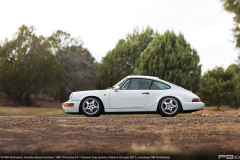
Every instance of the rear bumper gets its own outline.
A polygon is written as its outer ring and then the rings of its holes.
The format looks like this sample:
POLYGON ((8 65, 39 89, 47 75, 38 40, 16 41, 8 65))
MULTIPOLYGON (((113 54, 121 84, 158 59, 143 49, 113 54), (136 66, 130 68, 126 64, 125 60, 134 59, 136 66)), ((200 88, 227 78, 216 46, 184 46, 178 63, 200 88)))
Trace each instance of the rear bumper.
POLYGON ((190 111, 193 110, 191 111, 195 110, 194 111, 198 110, 202 110, 204 108, 205 104, 202 102, 183 102, 182 105, 183 111, 190 111))
POLYGON ((82 101, 66 101, 68 102, 64 102, 62 105, 62 107, 65 113, 79 113, 79 109, 80 103, 82 101), (64 104, 73 104, 73 106, 71 107, 65 107, 64 104))

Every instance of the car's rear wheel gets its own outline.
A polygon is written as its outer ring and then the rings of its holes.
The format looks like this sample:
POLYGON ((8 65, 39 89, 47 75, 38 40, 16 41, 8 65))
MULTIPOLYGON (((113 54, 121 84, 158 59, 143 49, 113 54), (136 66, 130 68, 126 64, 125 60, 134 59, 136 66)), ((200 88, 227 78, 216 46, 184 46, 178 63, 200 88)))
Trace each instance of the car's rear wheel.
POLYGON ((158 108, 160 115, 164 117, 172 117, 176 116, 179 112, 180 110, 180 106, 181 108, 179 100, 173 97, 166 97, 162 99, 161 98, 160 104, 159 102, 158 108))
POLYGON ((88 117, 97 117, 101 115, 102 111, 102 103, 97 98, 93 97, 89 97, 85 98, 81 104, 80 109, 83 114, 88 117))

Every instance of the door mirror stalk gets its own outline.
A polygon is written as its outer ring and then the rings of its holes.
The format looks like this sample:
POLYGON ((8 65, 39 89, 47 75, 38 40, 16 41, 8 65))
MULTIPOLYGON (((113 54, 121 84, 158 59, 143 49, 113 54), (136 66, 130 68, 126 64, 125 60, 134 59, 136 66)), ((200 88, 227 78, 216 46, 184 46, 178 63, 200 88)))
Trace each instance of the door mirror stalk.
POLYGON ((117 92, 118 91, 120 87, 119 86, 115 86, 117 87, 114 87, 114 91, 117 92))

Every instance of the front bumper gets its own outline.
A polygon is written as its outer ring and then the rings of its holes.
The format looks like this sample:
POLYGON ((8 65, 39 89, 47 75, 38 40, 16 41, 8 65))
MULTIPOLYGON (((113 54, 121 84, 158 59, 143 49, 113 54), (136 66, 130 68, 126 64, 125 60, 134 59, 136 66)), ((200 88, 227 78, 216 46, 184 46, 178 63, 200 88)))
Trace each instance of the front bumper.
POLYGON ((182 105, 183 111, 194 110, 202 110, 204 108, 205 104, 202 102, 183 102, 182 105))
POLYGON ((66 101, 68 102, 64 102, 62 105, 62 107, 65 113, 79 113, 79 109, 80 103, 82 101, 66 101))

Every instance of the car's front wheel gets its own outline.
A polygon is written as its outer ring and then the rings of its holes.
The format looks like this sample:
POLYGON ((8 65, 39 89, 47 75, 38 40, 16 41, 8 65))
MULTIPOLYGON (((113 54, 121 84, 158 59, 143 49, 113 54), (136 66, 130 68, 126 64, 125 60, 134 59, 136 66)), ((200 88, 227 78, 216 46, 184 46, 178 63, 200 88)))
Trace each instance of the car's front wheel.
POLYGON ((158 108, 160 115, 164 117, 173 117, 177 115, 180 109, 180 104, 179 100, 173 97, 166 97, 162 99, 161 98, 160 104, 159 102, 158 108))
POLYGON ((86 98, 85 98, 81 104, 80 109, 83 114, 88 117, 97 117, 101 115, 102 111, 102 105, 100 101, 101 100, 96 99, 98 98, 92 97, 88 97, 86 98))

